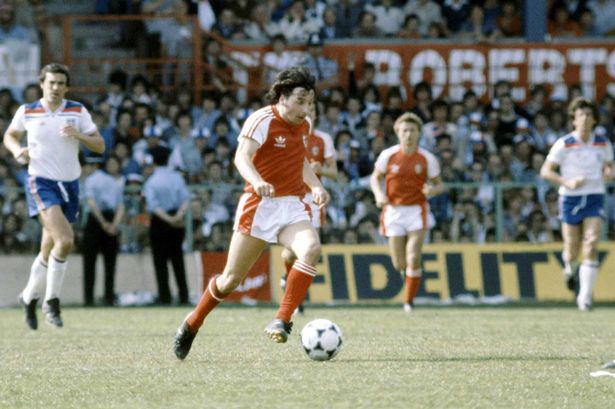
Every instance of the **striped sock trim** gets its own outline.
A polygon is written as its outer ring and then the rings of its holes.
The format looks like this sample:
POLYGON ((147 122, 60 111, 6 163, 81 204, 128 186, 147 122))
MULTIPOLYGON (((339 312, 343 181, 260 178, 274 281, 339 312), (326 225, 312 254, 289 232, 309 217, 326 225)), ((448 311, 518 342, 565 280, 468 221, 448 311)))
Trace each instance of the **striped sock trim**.
POLYGON ((311 276, 313 277, 316 275, 316 271, 315 267, 308 264, 304 262, 297 260, 293 263, 293 268, 301 272, 311 276))
POLYGON ((421 277, 422 275, 422 269, 419 268, 419 269, 414 270, 410 267, 409 266, 406 270, 406 276, 411 277, 421 277))
POLYGON ((598 267, 599 265, 598 261, 596 260, 584 260, 582 263, 582 265, 589 267, 598 267))
POLYGON ((217 278, 217 274, 209 281, 208 288, 210 294, 213 298, 219 302, 223 302, 221 301, 225 300, 218 295, 215 294, 219 294, 219 292, 215 286, 214 288, 214 284, 217 278))

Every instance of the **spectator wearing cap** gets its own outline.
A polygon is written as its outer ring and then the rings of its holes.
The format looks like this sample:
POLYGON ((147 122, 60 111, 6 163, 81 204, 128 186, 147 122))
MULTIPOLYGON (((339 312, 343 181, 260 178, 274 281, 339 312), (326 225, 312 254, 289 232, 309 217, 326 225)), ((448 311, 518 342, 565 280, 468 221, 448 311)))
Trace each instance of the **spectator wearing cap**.
POLYGON ((169 277, 168 262, 172 264, 179 295, 179 302, 183 304, 188 303, 188 292, 182 246, 185 232, 184 217, 189 205, 189 192, 183 177, 178 173, 168 168, 169 151, 166 147, 157 146, 151 150, 155 168, 153 173, 146 181, 143 189, 147 210, 151 217, 149 236, 158 289, 158 303, 163 304, 170 304, 172 299, 168 281, 169 277))
POLYGON ((355 140, 351 140, 349 143, 349 153, 347 157, 344 162, 344 170, 348 173, 351 182, 356 181, 361 177, 360 169, 361 149, 361 144, 355 140))
POLYGON ((88 213, 83 235, 82 249, 83 263, 84 305, 89 306, 94 305, 94 296, 97 255, 102 253, 105 273, 104 290, 104 305, 113 305, 115 296, 114 289, 117 257, 119 249, 119 242, 120 224, 124 215, 124 180, 120 173, 120 162, 116 156, 111 155, 104 164, 104 171, 99 167, 102 162, 102 158, 87 158, 91 163, 96 161, 98 169, 85 178, 84 187, 88 213))
POLYGON ((338 63, 334 60, 324 56, 323 53, 324 39, 318 34, 311 34, 308 39, 307 46, 307 54, 305 59, 303 60, 302 65, 306 66, 312 72, 316 79, 316 90, 322 92, 331 89, 339 84, 338 63))
POLYGON ((148 119, 143 129, 143 138, 136 142, 133 146, 133 158, 142 168, 147 165, 151 165, 152 161, 151 150, 158 146, 167 147, 166 143, 162 139, 162 129, 158 126, 154 124, 152 120, 148 119))

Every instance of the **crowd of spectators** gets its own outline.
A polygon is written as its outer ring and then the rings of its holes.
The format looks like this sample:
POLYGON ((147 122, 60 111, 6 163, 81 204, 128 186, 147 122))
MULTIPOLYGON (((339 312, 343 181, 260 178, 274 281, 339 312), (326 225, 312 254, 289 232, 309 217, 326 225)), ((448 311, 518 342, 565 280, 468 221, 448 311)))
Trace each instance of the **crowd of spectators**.
MULTIPOLYGON (((179 10, 183 13, 198 12, 201 20, 214 21, 209 28, 227 39, 248 38, 273 40, 274 48, 263 70, 264 84, 270 82, 276 71, 299 60, 274 55, 278 46, 282 51, 294 33, 309 45, 301 63, 311 65, 319 77, 318 128, 334 137, 339 173, 336 181, 324 180, 333 197, 327 209, 327 221, 321 232, 324 243, 385 243, 378 231, 379 213, 367 184, 375 160, 381 151, 397 142, 392 127, 394 120, 407 109, 417 114, 424 122, 421 145, 438 156, 447 191, 429 201, 438 224, 428 239, 433 242, 495 242, 496 224, 500 223, 503 241, 543 242, 561 239, 556 190, 539 178, 539 170, 553 141, 568 132, 567 101, 582 94, 582 87, 571 84, 567 95, 551 93, 547 86, 534 85, 526 102, 516 104, 511 95, 511 84, 502 80, 493 85, 489 100, 481 99, 469 88, 460 99, 434 98, 429 82, 420 82, 408 90, 402 87, 380 88, 373 83, 375 67, 367 62, 358 69, 348 63, 348 88, 337 86, 340 74, 320 53, 324 39, 351 37, 360 32, 374 32, 373 36, 413 38, 416 31, 427 37, 436 23, 441 35, 459 35, 470 22, 489 21, 494 31, 472 28, 466 31, 483 35, 519 35, 521 26, 516 1, 485 1, 478 5, 465 0, 382 2, 344 0, 328 3, 320 1, 268 1, 255 3, 247 0, 234 2, 201 1, 179 10), (494 183, 522 182, 502 190, 503 218, 496 221, 497 193, 494 183), (455 19, 463 9, 471 19, 455 19), (374 21, 366 24, 366 15, 374 21)), ((122 228, 122 252, 139 252, 147 245, 148 221, 140 189, 154 169, 150 149, 162 145, 172 150, 169 166, 181 170, 193 189, 191 208, 193 249, 222 250, 227 245, 232 226, 232 217, 243 182, 231 163, 241 125, 250 113, 267 103, 257 97, 242 104, 222 80, 198 102, 189 86, 179 87, 174 93, 162 93, 153 79, 144 74, 130 75, 118 68, 109 75, 106 90, 96 100, 86 101, 108 147, 105 156, 119 159, 126 184, 126 220, 122 228)), ((27 218, 24 198, 18 187, 23 185, 25 172, 0 145, 0 252, 34 251, 41 233, 37 223, 27 218)), ((18 95, 8 89, 0 89, 0 131, 2 135, 19 104, 41 98, 37 84, 30 84, 18 95)), ((599 101, 600 117, 596 132, 610 137, 614 132, 615 98, 608 94, 599 101)), ((142 0, 139 10, 146 12, 178 12, 173 6, 178 0, 142 0)), ((205 43, 212 66, 217 66, 216 58, 223 58, 218 42, 212 38, 205 43)), ((578 18, 604 3, 598 0, 591 2, 574 2, 580 10, 578 18)), ((615 195, 609 194, 607 202, 609 225, 615 227, 615 195)), ((101 11, 116 12, 100 1, 101 11)), ((84 177, 92 170, 84 165, 84 177)), ((568 10, 573 2, 562 1, 568 10)))

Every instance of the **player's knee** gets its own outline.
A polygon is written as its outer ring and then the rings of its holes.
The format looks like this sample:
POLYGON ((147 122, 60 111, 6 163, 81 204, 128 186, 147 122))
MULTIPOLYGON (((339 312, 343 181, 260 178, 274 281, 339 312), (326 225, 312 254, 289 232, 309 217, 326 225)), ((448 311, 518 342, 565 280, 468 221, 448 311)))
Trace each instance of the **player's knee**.
POLYGON ((407 262, 406 264, 405 260, 398 260, 394 258, 392 258, 392 262, 393 266, 396 271, 405 271, 407 267, 407 262))
POLYGON ((63 255, 67 255, 72 249, 74 245, 74 236, 70 234, 65 234, 67 235, 60 235, 57 239, 55 243, 55 246, 57 246, 59 252, 63 255))
POLYGON ((281 253, 281 256, 285 263, 291 264, 296 260, 296 256, 295 255, 290 249, 284 248, 281 253))
POLYGON ((242 276, 237 274, 232 274, 224 273, 218 277, 217 282, 217 287, 218 291, 222 294, 228 294, 235 290, 238 287, 242 280, 242 276))
POLYGON ((312 242, 307 244, 304 250, 304 254, 302 258, 304 260, 311 265, 315 265, 318 261, 321 255, 321 246, 319 242, 312 242))
POLYGON ((419 269, 420 267, 420 256, 418 255, 413 255, 415 254, 408 256, 408 263, 410 267, 414 270, 419 269))

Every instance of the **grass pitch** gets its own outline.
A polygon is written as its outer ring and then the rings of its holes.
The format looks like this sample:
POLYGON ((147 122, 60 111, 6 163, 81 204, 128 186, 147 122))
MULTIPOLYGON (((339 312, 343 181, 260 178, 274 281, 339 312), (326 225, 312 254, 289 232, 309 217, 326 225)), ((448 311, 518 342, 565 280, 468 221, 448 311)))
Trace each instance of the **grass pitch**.
POLYGON ((615 358, 615 307, 601 307, 590 313, 581 313, 570 305, 550 307, 444 308, 420 307, 411 315, 403 314, 400 308, 308 308, 306 316, 295 318, 295 329, 287 344, 275 344, 263 335, 263 329, 276 312, 271 308, 219 308, 208 318, 185 362, 177 361, 171 350, 173 333, 189 309, 183 308, 138 308, 92 309, 68 308, 63 311, 65 327, 59 331, 42 323, 38 331, 27 331, 20 308, 0 310, 0 408, 191 408, 583 408, 612 408, 615 391, 615 377, 592 378, 588 373, 598 369, 603 361, 615 358), (299 333, 304 324, 315 318, 328 318, 339 324, 344 333, 345 347, 333 361, 311 362, 300 348, 299 333))

